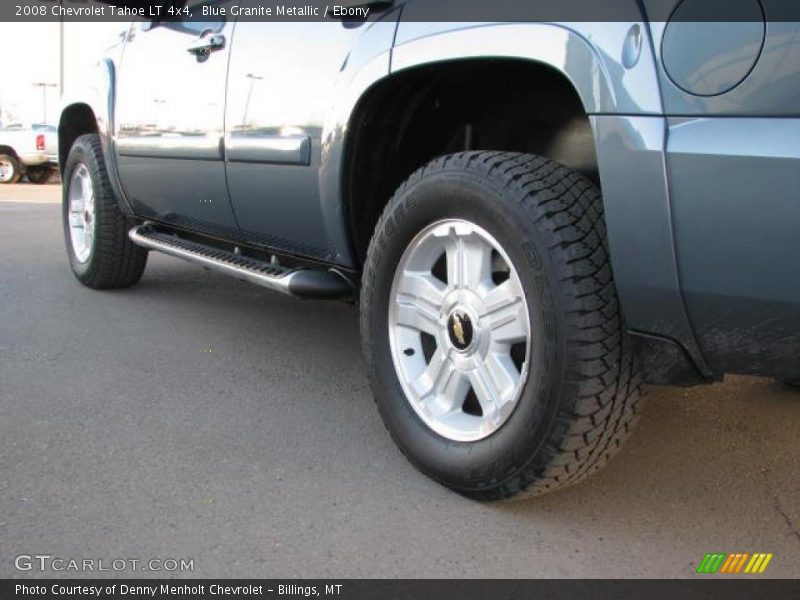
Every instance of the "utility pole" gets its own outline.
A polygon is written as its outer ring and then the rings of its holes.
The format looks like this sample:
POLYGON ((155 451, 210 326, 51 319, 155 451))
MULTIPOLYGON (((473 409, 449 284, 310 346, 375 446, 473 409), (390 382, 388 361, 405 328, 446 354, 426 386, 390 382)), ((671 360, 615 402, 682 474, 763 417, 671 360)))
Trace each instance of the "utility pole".
POLYGON ((44 82, 37 82, 32 84, 35 87, 41 87, 43 95, 43 124, 47 125, 47 88, 56 88, 59 86, 57 84, 44 82))

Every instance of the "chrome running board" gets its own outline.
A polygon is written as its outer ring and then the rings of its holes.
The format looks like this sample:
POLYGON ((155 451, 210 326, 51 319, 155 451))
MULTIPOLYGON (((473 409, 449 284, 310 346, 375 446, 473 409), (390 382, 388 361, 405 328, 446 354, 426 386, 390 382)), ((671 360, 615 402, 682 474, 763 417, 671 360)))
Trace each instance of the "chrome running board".
POLYGON ((284 294, 305 298, 322 299, 338 299, 352 297, 353 289, 351 285, 343 276, 331 271, 308 269, 288 269, 272 263, 256 259, 181 238, 175 235, 159 231, 150 225, 146 224, 132 228, 129 233, 129 237, 136 245, 195 263, 208 268, 284 294))

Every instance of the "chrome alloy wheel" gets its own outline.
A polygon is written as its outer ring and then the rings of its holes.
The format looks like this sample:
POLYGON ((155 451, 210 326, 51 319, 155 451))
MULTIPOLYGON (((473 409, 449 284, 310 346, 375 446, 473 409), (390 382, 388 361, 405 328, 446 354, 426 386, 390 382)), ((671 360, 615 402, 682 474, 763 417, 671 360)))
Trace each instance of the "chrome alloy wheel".
POLYGON ((2 158, 0 161, 0 183, 7 183, 11 181, 14 176, 15 171, 15 167, 10 159, 2 158))
POLYGON ((95 199, 92 181, 88 168, 83 164, 79 164, 74 171, 70 180, 68 195, 68 211, 70 238, 75 257, 79 263, 83 264, 88 261, 94 248, 96 221, 95 199))
POLYGON ((507 421, 517 404, 528 375, 528 352, 531 330, 526 297, 516 270, 498 242, 481 227, 463 220, 446 220, 429 225, 412 241, 399 262, 391 291, 389 307, 389 337, 395 370, 408 401, 425 424, 438 434, 453 441, 474 442, 490 437, 507 421))

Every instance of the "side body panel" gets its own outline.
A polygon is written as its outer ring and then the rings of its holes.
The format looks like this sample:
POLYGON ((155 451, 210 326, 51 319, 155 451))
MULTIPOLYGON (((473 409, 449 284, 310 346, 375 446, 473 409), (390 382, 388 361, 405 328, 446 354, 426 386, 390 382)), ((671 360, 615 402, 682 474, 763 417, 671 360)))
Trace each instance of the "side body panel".
POLYGON ((670 120, 668 148, 669 175, 681 284, 693 326, 705 356, 714 370, 789 378, 800 378, 800 255, 796 251, 800 227, 800 119, 786 118, 686 118, 670 120))
POLYGON ((225 86, 233 24, 222 19, 213 22, 175 21, 161 23, 153 27, 146 23, 135 26, 126 46, 118 80, 119 95, 116 108, 117 128, 116 150, 119 173, 127 197, 138 215, 163 222, 226 237, 238 237, 239 232, 227 193, 222 147, 224 124, 225 86), (189 53, 189 47, 213 36, 222 36, 225 46, 203 58, 189 53))
POLYGON ((376 21, 363 26, 343 64, 332 91, 321 135, 320 164, 318 173, 319 189, 319 199, 330 251, 336 258, 335 262, 348 268, 358 268, 358 263, 352 248, 347 211, 346 200, 343 194, 343 175, 346 171, 346 151, 352 115, 360 99, 375 85, 390 76, 392 49, 401 13, 400 8, 383 13, 376 21))
POLYGON ((663 117, 595 115, 591 118, 598 151, 598 159, 615 280, 627 325, 633 331, 675 340, 689 355, 703 377, 713 376, 696 342, 681 292, 672 224, 672 212, 666 162, 666 123, 663 117))
POLYGON ((663 92, 664 111, 667 115, 708 117, 715 116, 797 116, 800 100, 800 4, 781 0, 692 0, 681 4, 679 0, 643 0, 652 20, 650 24, 659 80, 663 92), (671 16, 678 19, 692 19, 693 10, 729 15, 745 21, 716 22, 666 21, 671 16))
POLYGON ((335 124, 326 123, 335 100, 337 83, 345 82, 364 66, 364 60, 377 64, 371 77, 387 75, 389 67, 389 54, 396 26, 395 14, 376 22, 366 23, 357 28, 349 28, 338 22, 292 24, 239 21, 233 47, 228 82, 225 146, 228 184, 233 206, 244 237, 250 243, 332 263, 347 263, 347 249, 340 199, 331 203, 319 179, 330 159, 330 137, 341 133, 335 124))
POLYGON ((678 270, 689 318, 702 352, 713 371, 800 378, 800 257, 794 252, 800 220, 800 150, 800 29, 798 4, 779 0, 689 1, 644 0, 649 11, 666 16, 650 24, 667 120, 666 160, 678 270), (692 22, 692 12, 712 8, 737 15, 736 22, 692 22))

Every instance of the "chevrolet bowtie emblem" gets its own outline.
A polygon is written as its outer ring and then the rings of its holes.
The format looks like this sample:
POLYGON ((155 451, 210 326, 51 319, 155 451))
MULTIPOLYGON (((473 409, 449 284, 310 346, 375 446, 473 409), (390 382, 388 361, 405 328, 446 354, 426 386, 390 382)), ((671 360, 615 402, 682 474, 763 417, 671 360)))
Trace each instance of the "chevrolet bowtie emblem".
POLYGON ((457 314, 454 315, 453 330, 454 334, 457 340, 459 345, 463 346, 467 345, 464 329, 463 321, 461 316, 457 314))
POLYGON ((473 344, 473 324, 468 314, 460 311, 455 311, 450 316, 448 322, 448 333, 451 344, 459 351, 465 351, 473 344))

